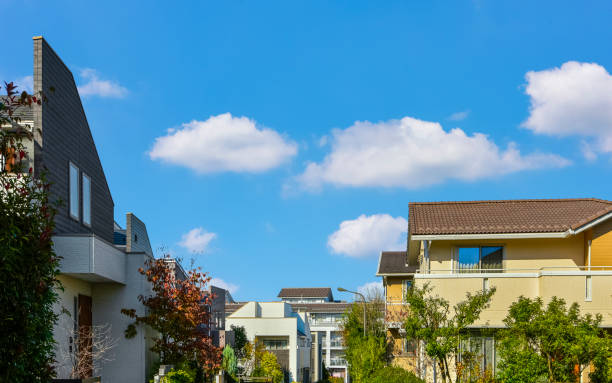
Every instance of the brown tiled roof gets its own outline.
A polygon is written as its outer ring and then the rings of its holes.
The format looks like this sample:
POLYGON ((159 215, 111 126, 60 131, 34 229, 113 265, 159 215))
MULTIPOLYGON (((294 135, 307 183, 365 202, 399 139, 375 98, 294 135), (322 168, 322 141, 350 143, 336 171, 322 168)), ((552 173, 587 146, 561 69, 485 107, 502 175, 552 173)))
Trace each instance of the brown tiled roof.
POLYGON ((385 251, 382 252, 379 260, 379 264, 377 274, 400 274, 415 273, 417 266, 407 266, 407 251, 385 251))
POLYGON ((279 292, 278 297, 283 298, 297 298, 301 297, 316 298, 325 298, 329 297, 332 293, 330 287, 326 287, 322 288, 284 288, 279 292))
POLYGON ((351 303, 343 302, 331 302, 327 303, 290 303, 293 311, 305 311, 311 313, 344 313, 349 306, 351 306, 351 303))
POLYGON ((540 233, 563 232, 569 229, 574 230, 612 211, 612 202, 598 199, 545 199, 540 200, 510 200, 488 201, 441 202, 409 203, 409 229, 411 235, 480 234, 526 233, 540 233))

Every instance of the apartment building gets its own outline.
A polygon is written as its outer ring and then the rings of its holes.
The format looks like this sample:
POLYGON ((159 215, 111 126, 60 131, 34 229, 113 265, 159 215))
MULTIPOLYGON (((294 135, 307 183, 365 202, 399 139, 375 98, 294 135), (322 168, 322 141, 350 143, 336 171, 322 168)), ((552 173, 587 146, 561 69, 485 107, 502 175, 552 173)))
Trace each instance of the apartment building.
MULTIPOLYGON (((130 320, 119 312, 123 308, 135 308, 139 314, 144 314, 144 309, 138 301, 138 295, 150 293, 150 287, 137 269, 153 256, 145 224, 130 212, 126 216, 126 229, 119 227, 114 220, 114 204, 72 73, 43 37, 34 37, 33 42, 34 48, 33 93, 45 92, 47 101, 23 113, 21 124, 32 126, 33 140, 27 143, 29 165, 37 175, 45 168, 51 185, 51 197, 64 201, 55 218, 54 249, 61 259, 59 280, 64 288, 58 290, 59 300, 55 306, 59 319, 54 329, 56 344, 56 369, 58 378, 69 378, 72 372, 72 360, 82 355, 82 351, 94 336, 97 328, 104 327, 110 331, 106 335, 117 342, 105 357, 108 362, 86 358, 84 377, 98 375, 108 382, 144 382, 155 357, 149 352, 151 331, 140 327, 137 335, 130 339, 125 339, 124 332, 130 320)), ((4 166, 3 171, 12 170, 4 166)))
POLYGON ((418 354, 416 345, 404 339, 400 323, 403 299, 406 290, 412 284, 419 286, 429 283, 436 293, 450 301, 451 305, 465 299, 466 293, 493 287, 497 289, 489 308, 483 312, 474 329, 474 343, 479 342, 482 367, 496 372, 496 345, 492 337, 478 337, 478 328, 501 328, 509 306, 522 295, 530 298, 539 297, 547 301, 556 296, 564 298, 568 303, 577 302, 584 313, 602 313, 604 327, 612 326, 612 202, 598 199, 555 199, 551 200, 517 200, 413 203, 409 206, 408 244, 406 252, 381 252, 377 275, 383 278, 385 288, 388 332, 394 344, 394 362, 407 368, 416 369, 431 380, 435 373, 418 354))
POLYGON ((311 361, 311 347, 312 341, 307 315, 295 312, 290 305, 284 302, 248 302, 243 304, 226 305, 229 314, 226 318, 226 327, 239 326, 244 327, 249 342, 261 342, 267 351, 274 353, 277 357, 279 363, 285 372, 285 382, 310 382, 311 361))
POLYGON ((323 288, 283 288, 277 296, 284 302, 290 303, 294 311, 306 313, 309 321, 313 347, 311 359, 312 369, 312 381, 315 382, 321 379, 323 368, 327 368, 331 376, 343 378, 345 382, 349 382, 349 374, 344 352, 345 348, 342 341, 341 325, 342 317, 350 305, 350 303, 335 301, 330 287, 323 288))

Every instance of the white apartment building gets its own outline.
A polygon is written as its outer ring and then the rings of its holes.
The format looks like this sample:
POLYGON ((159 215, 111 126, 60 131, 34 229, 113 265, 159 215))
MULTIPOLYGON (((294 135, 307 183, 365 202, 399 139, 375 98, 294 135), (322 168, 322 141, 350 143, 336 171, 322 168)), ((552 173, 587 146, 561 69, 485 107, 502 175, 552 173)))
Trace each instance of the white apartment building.
POLYGON ((344 382, 349 383, 349 376, 340 326, 344 312, 350 307, 350 303, 334 301, 331 288, 283 288, 277 296, 284 302, 290 303, 293 310, 307 315, 313 341, 312 364, 312 383, 322 379, 322 368, 327 368, 331 376, 344 378, 344 382))
POLYGON ((242 305, 226 317, 226 328, 231 328, 232 325, 244 327, 249 342, 262 342, 266 349, 277 356, 279 363, 286 373, 285 382, 310 382, 311 358, 311 347, 312 341, 308 319, 305 313, 297 313, 293 311, 291 305, 283 302, 249 302, 242 305))

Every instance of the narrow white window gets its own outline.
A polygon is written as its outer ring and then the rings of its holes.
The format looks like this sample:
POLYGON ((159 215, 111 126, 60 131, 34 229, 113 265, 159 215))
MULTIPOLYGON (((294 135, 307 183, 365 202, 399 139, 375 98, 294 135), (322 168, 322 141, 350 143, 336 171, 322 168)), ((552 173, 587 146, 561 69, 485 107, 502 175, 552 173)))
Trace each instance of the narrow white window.
POLYGON ((585 283, 585 301, 592 301, 592 281, 591 276, 586 276, 585 283))
POLYGON ((73 163, 69 163, 69 210, 71 218, 79 221, 79 170, 73 163))
POLYGON ((85 174, 83 174, 82 184, 83 192, 83 196, 82 200, 83 206, 82 210, 83 214, 83 223, 86 225, 91 226, 91 178, 85 174))
POLYGON ((483 291, 488 291, 490 286, 489 285, 489 278, 483 278, 483 291))

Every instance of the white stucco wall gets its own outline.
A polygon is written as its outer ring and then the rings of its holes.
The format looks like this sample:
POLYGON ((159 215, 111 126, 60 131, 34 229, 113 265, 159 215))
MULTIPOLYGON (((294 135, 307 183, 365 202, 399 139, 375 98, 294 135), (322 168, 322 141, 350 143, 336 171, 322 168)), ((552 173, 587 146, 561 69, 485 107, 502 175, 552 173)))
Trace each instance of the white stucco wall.
POLYGON ((244 327, 249 341, 253 342, 258 337, 276 337, 281 336, 288 337, 289 341, 289 366, 290 378, 292 381, 297 379, 298 375, 298 370, 306 367, 310 368, 310 331, 308 327, 307 320, 303 314, 300 315, 293 313, 290 305, 282 302, 249 302, 227 318, 226 323, 226 328, 230 328, 232 325, 244 327), (306 328, 304 333, 307 338, 307 343, 303 346, 299 346, 298 341, 298 327, 306 328))

